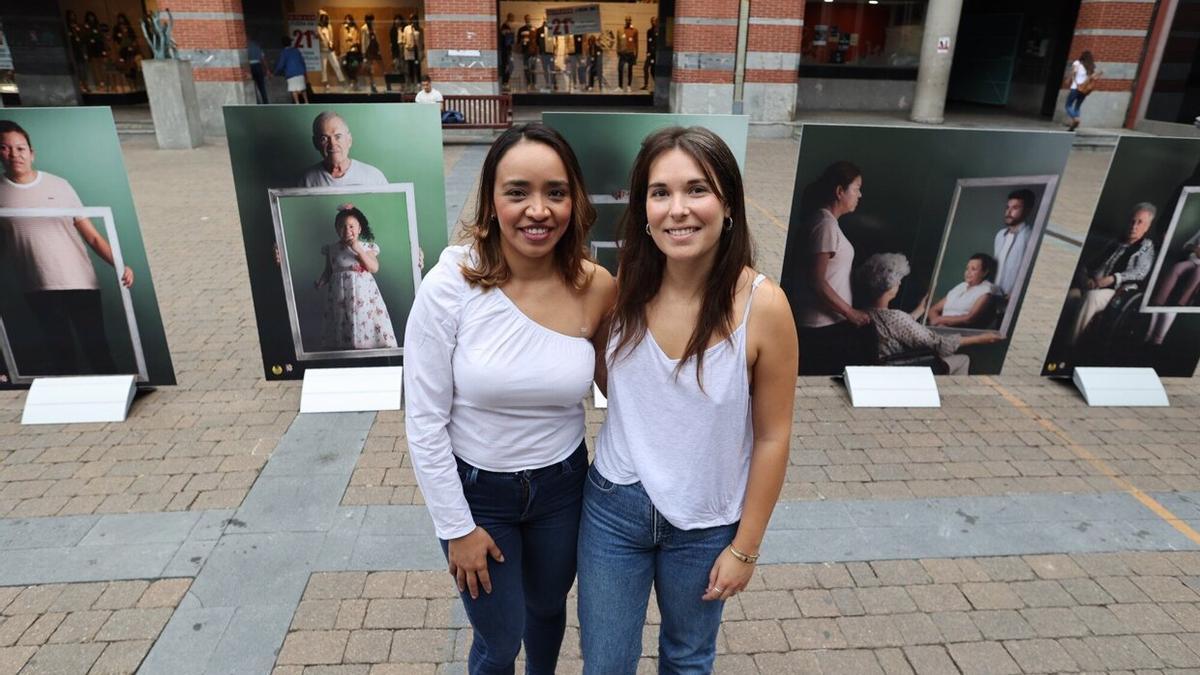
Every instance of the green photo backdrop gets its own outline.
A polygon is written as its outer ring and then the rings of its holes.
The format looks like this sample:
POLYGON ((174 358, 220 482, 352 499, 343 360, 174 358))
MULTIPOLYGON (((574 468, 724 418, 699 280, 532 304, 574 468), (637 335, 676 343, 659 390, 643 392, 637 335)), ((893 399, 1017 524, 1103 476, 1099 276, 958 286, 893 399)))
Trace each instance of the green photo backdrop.
MULTIPOLYGON (((571 146, 579 160, 588 191, 593 197, 598 217, 589 238, 594 241, 615 241, 620 218, 625 210, 625 203, 613 203, 613 196, 620 192, 629 192, 630 174, 643 139, 652 132, 671 126, 701 126, 712 130, 727 143, 744 172, 749 117, 734 115, 696 115, 640 113, 591 113, 543 112, 543 122, 561 133, 571 146)), ((615 274, 615 256, 609 255, 600 261, 615 274)))
MULTIPOLYGON (((123 262, 133 270, 134 284, 129 291, 148 376, 147 385, 172 385, 176 382, 156 295, 112 115, 107 107, 0 109, 0 119, 14 121, 28 132, 35 155, 34 168, 63 178, 71 184, 85 207, 107 207, 112 210, 123 262)), ((41 329, 31 314, 19 277, 7 261, 0 265, 0 312, 22 376, 31 375, 21 365, 27 360, 36 363, 57 357, 45 352, 41 329)), ((132 340, 116 271, 88 249, 100 284, 106 335, 119 373, 137 373, 132 340)), ((0 361, 0 389, 15 386, 6 364, 0 361)), ((91 222, 102 236, 108 238, 103 219, 95 218, 91 222)))
MULTIPOLYGON (((1150 202, 1158 208, 1149 234, 1160 256, 1166 230, 1184 187, 1200 186, 1200 138, 1132 137, 1122 136, 1114 153, 1079 260, 1082 266, 1095 261, 1105 248, 1127 231, 1131 209, 1140 202, 1150 202)), ((1076 366, 1151 367, 1161 376, 1191 377, 1194 373, 1200 356, 1200 315, 1179 313, 1161 347, 1151 348, 1143 341, 1152 314, 1140 312, 1140 302, 1110 321, 1096 326, 1097 330, 1073 346, 1067 339, 1069 327, 1075 318, 1069 302, 1065 301, 1041 374, 1048 376, 1070 376, 1076 366)))
MULTIPOLYGON (((400 365, 402 357, 312 360, 297 364, 281 276, 275 258, 275 239, 267 189, 301 187, 300 175, 322 158, 312 143, 312 120, 323 111, 334 111, 344 119, 352 135, 351 158, 378 168, 390 183, 413 183, 419 238, 427 265, 434 263, 447 243, 441 129, 438 107, 416 104, 331 104, 327 105, 227 106, 224 111, 232 166, 266 378, 301 378, 304 367, 400 365)), ((390 314, 395 325, 403 325, 407 318, 406 306, 390 314)))
MULTIPOLYGON (((808 217, 801 199, 804 189, 832 163, 843 160, 856 164, 863 173, 862 197, 855 212, 843 216, 838 223, 855 250, 855 265, 876 253, 894 252, 907 255, 912 271, 904 280, 892 309, 913 310, 930 287, 958 179, 985 178, 1005 176, 1062 175, 1071 145, 1070 133, 959 129, 940 129, 807 124, 803 127, 790 222, 780 284, 788 295, 794 312, 800 308, 800 290, 810 262, 805 260, 801 231, 808 217)), ((990 345, 975 345, 959 350, 971 357, 970 374, 999 374, 1010 343, 1006 340, 990 345)), ((843 363, 821 368, 822 374, 840 374, 843 363)), ((1002 209, 990 221, 999 229, 1002 209)), ((1022 298, 1015 298, 1018 314, 1022 298)))
POLYGON ((324 273, 326 257, 320 252, 323 246, 338 246, 338 237, 333 223, 340 204, 351 203, 363 212, 375 237, 380 268, 373 276, 387 308, 398 343, 402 345, 405 326, 404 321, 415 297, 406 197, 402 192, 389 193, 339 194, 280 197, 279 202, 280 216, 283 224, 286 258, 292 279, 292 290, 295 301, 304 352, 329 351, 322 343, 323 313, 328 285, 318 289, 313 284, 324 273))

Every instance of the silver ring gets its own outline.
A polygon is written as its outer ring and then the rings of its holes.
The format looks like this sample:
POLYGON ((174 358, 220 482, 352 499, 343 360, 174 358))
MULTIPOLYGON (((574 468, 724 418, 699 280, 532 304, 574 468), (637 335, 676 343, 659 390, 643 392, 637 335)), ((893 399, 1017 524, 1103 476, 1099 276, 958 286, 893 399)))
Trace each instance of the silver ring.
POLYGON ((713 589, 715 592, 719 593, 723 593, 724 591, 723 589, 714 586, 713 589))

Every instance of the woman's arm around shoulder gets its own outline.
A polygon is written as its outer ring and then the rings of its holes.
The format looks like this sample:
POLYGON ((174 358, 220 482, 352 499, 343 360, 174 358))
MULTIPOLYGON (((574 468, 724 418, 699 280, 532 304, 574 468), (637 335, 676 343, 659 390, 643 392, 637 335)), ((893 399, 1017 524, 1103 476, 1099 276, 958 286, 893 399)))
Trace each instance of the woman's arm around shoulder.
POLYGON ((595 369, 594 380, 603 395, 607 395, 607 346, 612 316, 617 294, 616 280, 607 269, 597 263, 585 262, 591 278, 587 291, 586 302, 589 324, 594 327, 591 339, 595 352, 595 369))

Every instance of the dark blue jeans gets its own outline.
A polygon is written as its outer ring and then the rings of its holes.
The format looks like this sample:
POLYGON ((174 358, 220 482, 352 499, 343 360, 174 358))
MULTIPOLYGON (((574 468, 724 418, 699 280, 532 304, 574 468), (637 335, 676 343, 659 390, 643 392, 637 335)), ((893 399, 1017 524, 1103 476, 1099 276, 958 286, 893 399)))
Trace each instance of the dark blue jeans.
POLYGON ((1073 120, 1079 118, 1080 114, 1080 109, 1085 96, 1076 89, 1069 90, 1065 105, 1065 110, 1069 118, 1073 120))
MULTIPOLYGON (((488 532, 504 556, 503 564, 488 557, 488 569, 493 589, 491 595, 483 592, 473 600, 467 591, 460 594, 475 633, 468 660, 468 671, 473 675, 514 673, 514 662, 524 642, 527 674, 554 674, 566 623, 566 599, 576 573, 576 551, 583 487, 587 471, 587 449, 583 441, 569 458, 548 467, 511 473, 488 472, 458 460, 458 469, 465 495, 477 525, 488 532)), ((443 552, 448 552, 447 541, 442 541, 443 552)))

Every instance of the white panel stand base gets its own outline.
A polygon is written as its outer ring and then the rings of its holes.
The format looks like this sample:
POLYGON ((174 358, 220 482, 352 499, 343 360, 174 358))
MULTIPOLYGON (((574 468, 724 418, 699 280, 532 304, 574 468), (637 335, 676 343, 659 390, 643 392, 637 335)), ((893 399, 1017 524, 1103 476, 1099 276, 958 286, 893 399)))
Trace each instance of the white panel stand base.
POLYGON ((593 405, 595 409, 606 409, 608 406, 607 399, 603 393, 602 394, 597 385, 593 383, 593 405))
POLYGON ((398 366, 382 367, 332 368, 313 368, 305 369, 299 413, 355 412, 364 411, 397 410, 401 409, 402 367, 398 366))
POLYGON ((1168 397, 1157 374, 1153 368, 1108 367, 1075 367, 1072 379, 1089 406, 1160 407, 1169 405, 1168 397))
POLYGON ((847 366, 843 375, 854 407, 940 407, 940 397, 932 370, 927 367, 903 366, 847 366))
POLYGON ((124 422, 136 392, 135 375, 115 375, 111 376, 85 376, 37 378, 33 382, 27 396, 21 422, 24 425, 111 422, 124 422))

